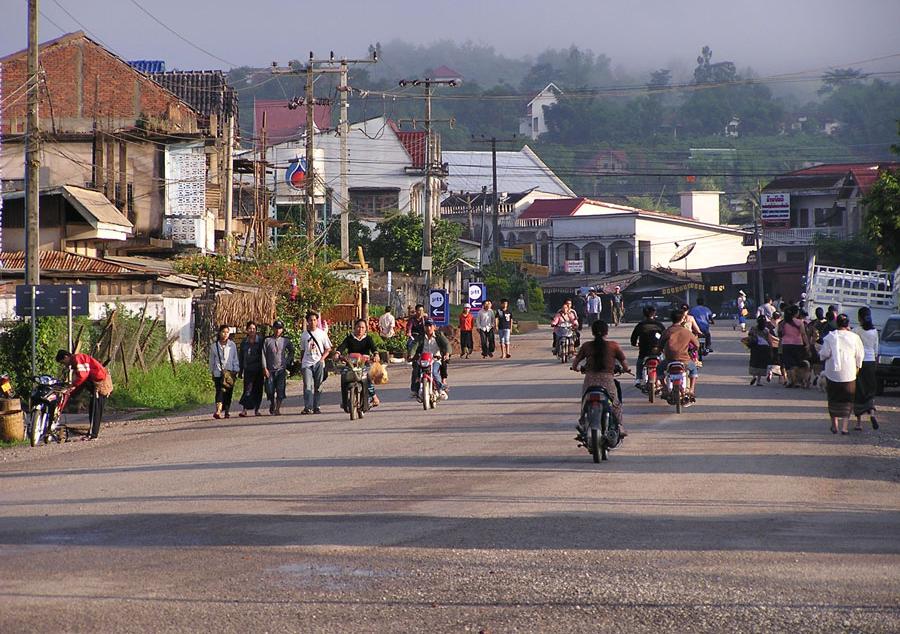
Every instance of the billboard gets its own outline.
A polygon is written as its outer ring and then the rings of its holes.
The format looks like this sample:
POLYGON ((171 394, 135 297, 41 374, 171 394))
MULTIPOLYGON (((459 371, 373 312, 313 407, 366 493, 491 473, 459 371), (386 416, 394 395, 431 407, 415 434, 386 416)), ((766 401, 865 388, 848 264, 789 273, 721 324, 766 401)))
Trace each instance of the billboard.
POLYGON ((790 227, 790 193, 773 193, 763 192, 761 195, 760 205, 761 211, 761 223, 763 227, 772 228, 786 228, 790 227))

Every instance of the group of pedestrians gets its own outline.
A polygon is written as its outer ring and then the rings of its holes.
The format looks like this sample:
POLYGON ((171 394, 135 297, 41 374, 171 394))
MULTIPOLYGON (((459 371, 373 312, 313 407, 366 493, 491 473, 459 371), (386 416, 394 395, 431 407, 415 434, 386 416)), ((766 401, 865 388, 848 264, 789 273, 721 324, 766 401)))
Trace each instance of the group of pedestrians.
POLYGON ((594 322, 600 319, 604 308, 604 300, 608 300, 608 305, 610 318, 609 322, 618 327, 624 318, 624 304, 621 287, 616 285, 611 293, 603 293, 595 288, 589 288, 585 294, 580 288, 576 292, 572 307, 578 317, 579 328, 584 325, 591 327, 594 322))
MULTIPOLYGON (((485 300, 480 310, 476 314, 471 311, 471 304, 467 303, 463 306, 458 322, 461 358, 468 359, 474 351, 474 331, 478 333, 482 359, 494 358, 499 342, 499 358, 511 358, 510 347, 510 342, 513 320, 508 299, 501 299, 499 307, 495 310, 490 300, 485 300)), ((524 299, 520 298, 523 306, 524 299)))

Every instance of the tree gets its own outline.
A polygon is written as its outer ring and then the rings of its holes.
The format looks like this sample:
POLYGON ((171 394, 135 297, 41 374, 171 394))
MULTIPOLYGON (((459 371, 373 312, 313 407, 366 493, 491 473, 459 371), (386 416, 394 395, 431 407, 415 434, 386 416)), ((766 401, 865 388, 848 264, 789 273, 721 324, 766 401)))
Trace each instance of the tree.
MULTIPOLYGON (((357 251, 357 247, 361 246, 368 257, 368 253, 371 243, 371 232, 368 226, 364 224, 357 219, 351 217, 348 224, 350 259, 354 259, 357 251)), ((340 244, 340 219, 335 217, 335 221, 330 224, 327 235, 327 243, 329 247, 336 248, 339 254, 340 244)))
POLYGON ((866 211, 865 224, 865 234, 875 245, 875 250, 882 259, 884 264, 892 268, 900 263, 900 175, 899 171, 884 170, 863 200, 866 211))
MULTIPOLYGON (((421 268, 421 263, 423 232, 423 220, 421 216, 399 213, 381 222, 378 228, 378 236, 371 243, 371 259, 375 261, 383 256, 387 270, 409 273, 417 273, 421 268)), ((455 260, 461 256, 461 248, 458 242, 462 229, 461 225, 445 220, 439 220, 434 223, 432 231, 432 271, 436 276, 444 273, 455 260)))
POLYGON ((849 68, 836 68, 826 71, 821 78, 823 85, 816 91, 820 95, 829 94, 839 87, 861 83, 865 79, 870 76, 859 69, 849 68))
POLYGON ((694 71, 694 83, 699 84, 715 84, 729 82, 733 81, 738 78, 736 68, 734 63, 729 61, 715 63, 711 63, 712 52, 709 46, 704 46, 701 51, 700 55, 697 59, 698 66, 694 71))

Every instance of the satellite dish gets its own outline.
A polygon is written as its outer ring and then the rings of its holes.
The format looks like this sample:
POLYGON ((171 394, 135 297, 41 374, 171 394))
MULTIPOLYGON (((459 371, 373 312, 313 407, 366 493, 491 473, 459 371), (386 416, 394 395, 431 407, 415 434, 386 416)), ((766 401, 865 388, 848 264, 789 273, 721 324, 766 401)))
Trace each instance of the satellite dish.
POLYGON ((692 252, 696 245, 696 242, 692 242, 678 249, 669 260, 670 263, 675 262, 681 260, 685 258, 692 252))

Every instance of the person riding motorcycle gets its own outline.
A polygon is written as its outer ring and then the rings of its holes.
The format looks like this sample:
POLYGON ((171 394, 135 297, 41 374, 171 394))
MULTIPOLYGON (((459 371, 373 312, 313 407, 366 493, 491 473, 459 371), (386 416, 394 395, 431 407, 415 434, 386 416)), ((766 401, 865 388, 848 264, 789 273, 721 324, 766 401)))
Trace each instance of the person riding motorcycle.
POLYGON ((643 308, 644 319, 637 324, 632 332, 630 340, 632 347, 638 347, 638 357, 636 367, 635 387, 641 387, 642 372, 645 359, 660 355, 662 349, 660 343, 662 335, 666 329, 663 323, 657 319, 656 309, 652 304, 643 308))
MULTIPOLYGON (((353 333, 348 333, 343 341, 337 348, 337 353, 341 359, 345 360, 352 354, 363 355, 368 358, 365 365, 365 370, 367 375, 370 368, 370 361, 376 358, 378 353, 376 345, 368 332, 368 324, 366 319, 359 319, 355 322, 353 333)), ((345 372, 341 372, 341 399, 343 411, 349 411, 348 398, 349 379, 350 375, 345 372)), ((377 407, 380 403, 376 392, 374 383, 370 380, 366 380, 365 385, 372 408, 377 407)))
MULTIPOLYGON (((597 320, 592 324, 591 329, 594 339, 581 345, 572 362, 571 369, 577 371, 580 362, 584 361, 584 377, 581 394, 583 395, 590 387, 601 386, 605 388, 610 397, 610 405, 611 413, 619 425, 620 438, 628 435, 624 429, 620 388, 616 386, 615 375, 618 365, 626 374, 630 371, 625 355, 618 343, 606 339, 609 332, 609 325, 603 320, 597 320)), ((579 432, 583 431, 583 420, 579 419, 579 432)))
POLYGON ((678 361, 684 364, 688 374, 688 382, 686 394, 694 401, 698 372, 697 365, 692 358, 689 349, 691 345, 699 349, 699 338, 684 326, 685 314, 683 310, 677 310, 672 312, 672 325, 663 334, 660 343, 662 347, 664 356, 664 370, 672 361, 678 361))
POLYGON ((553 351, 554 355, 558 354, 557 347, 559 337, 565 335, 565 324, 569 325, 573 334, 574 340, 574 345, 578 348, 580 341, 578 326, 579 323, 577 313, 572 307, 572 300, 566 299, 561 307, 554 316, 550 324, 553 328, 553 351))
POLYGON ((424 323, 424 334, 417 341, 414 358, 413 371, 414 382, 418 384, 420 376, 418 360, 424 351, 431 354, 433 359, 432 374, 437 392, 443 401, 449 398, 446 388, 447 370, 447 363, 449 359, 451 350, 450 343, 444 335, 437 331, 433 320, 427 319, 424 323))

